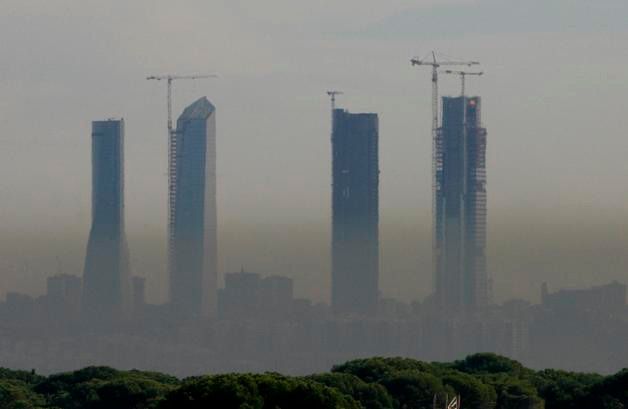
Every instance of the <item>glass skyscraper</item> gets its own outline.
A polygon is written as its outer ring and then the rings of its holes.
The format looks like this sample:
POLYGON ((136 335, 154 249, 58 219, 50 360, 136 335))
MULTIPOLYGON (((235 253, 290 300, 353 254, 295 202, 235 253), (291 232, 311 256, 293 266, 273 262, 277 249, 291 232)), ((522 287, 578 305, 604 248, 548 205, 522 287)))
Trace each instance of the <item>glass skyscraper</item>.
POLYGON ((379 209, 378 118, 377 114, 365 113, 355 114, 336 108, 333 112, 332 152, 332 307, 335 313, 354 315, 373 315, 377 312, 378 298, 379 263, 379 209))
POLYGON ((124 120, 92 121, 92 223, 87 247, 84 270, 82 303, 84 313, 96 320, 119 319, 130 307, 130 277, 129 254, 125 231, 124 210, 124 120))
POLYGON ((186 108, 178 119, 175 137, 174 190, 174 221, 170 238, 169 282, 170 302, 174 313, 180 316, 210 316, 215 313, 217 285, 217 221, 216 198, 216 138, 215 107, 204 96, 186 108))
POLYGON ((472 310, 486 306, 490 299, 485 250, 486 244, 486 168, 485 158, 487 133, 481 122, 481 99, 477 97, 464 97, 443 97, 443 105, 442 126, 439 130, 435 146, 435 178, 434 265, 435 293, 440 306, 451 311, 472 310))

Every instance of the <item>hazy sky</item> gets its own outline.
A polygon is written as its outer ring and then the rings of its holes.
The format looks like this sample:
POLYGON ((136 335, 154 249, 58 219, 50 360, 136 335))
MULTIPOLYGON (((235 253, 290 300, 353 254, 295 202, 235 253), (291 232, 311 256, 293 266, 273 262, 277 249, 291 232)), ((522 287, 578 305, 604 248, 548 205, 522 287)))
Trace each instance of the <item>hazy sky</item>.
MULTIPOLYGON (((409 59, 436 49, 447 55, 482 61, 486 76, 469 80, 469 91, 483 96, 483 118, 488 131, 489 224, 494 237, 519 225, 532 226, 525 235, 531 246, 552 236, 554 223, 569 225, 570 240, 607 226, 625 225, 628 218, 628 103, 628 23, 628 3, 624 0, 567 0, 385 1, 205 0, 183 1, 1 0, 0 17, 0 233, 66 232, 87 235, 90 215, 90 120, 124 116, 126 123, 126 183, 127 229, 133 234, 164 231, 166 210, 166 133, 165 84, 143 80, 149 74, 218 72, 221 79, 176 83, 175 114, 200 95, 207 95, 217 108, 219 217, 221 225, 274 224, 328 223, 330 202, 329 102, 324 92, 332 87, 345 91, 338 104, 351 110, 380 113, 381 225, 407 225, 429 230, 431 194, 430 85, 428 70, 410 67, 409 59)), ((624 269, 608 264, 609 257, 623 257, 623 246, 608 256, 593 252, 592 269, 624 269)), ((443 93, 458 93, 458 79, 442 77, 443 93)), ((492 269, 523 270, 539 267, 514 265, 506 260, 492 269)), ((225 269, 235 268, 237 261, 222 261, 225 269)))

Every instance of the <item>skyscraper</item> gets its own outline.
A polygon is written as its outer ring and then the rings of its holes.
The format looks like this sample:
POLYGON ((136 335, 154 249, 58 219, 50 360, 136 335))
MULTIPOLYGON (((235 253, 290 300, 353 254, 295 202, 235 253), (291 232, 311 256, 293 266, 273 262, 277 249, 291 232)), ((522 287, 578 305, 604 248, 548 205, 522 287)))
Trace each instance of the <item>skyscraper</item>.
POLYGON ((129 254, 125 231, 124 212, 124 120, 92 121, 92 223, 88 242, 84 269, 83 288, 83 311, 94 319, 118 319, 128 310, 130 299, 130 277, 129 254))
POLYGON ((204 96, 186 108, 178 119, 175 140, 175 163, 172 167, 175 173, 174 190, 174 222, 170 238, 169 282, 170 286, 170 302, 176 314, 182 316, 202 316, 213 315, 215 311, 217 284, 217 221, 216 198, 216 148, 215 107, 204 96))
POLYGON ((379 256, 379 209, 378 120, 377 114, 353 114, 341 109, 334 109, 333 114, 332 147, 332 177, 333 181, 332 202, 332 307, 335 313, 346 314, 371 315, 376 313, 378 300, 379 256))
POLYGON ((442 126, 438 132, 435 147, 435 189, 434 194, 435 208, 434 237, 435 293, 439 305, 450 311, 473 310, 487 305, 489 301, 489 286, 486 268, 486 167, 485 162, 486 140, 486 130, 481 123, 481 99, 477 97, 462 97, 444 97, 442 126))

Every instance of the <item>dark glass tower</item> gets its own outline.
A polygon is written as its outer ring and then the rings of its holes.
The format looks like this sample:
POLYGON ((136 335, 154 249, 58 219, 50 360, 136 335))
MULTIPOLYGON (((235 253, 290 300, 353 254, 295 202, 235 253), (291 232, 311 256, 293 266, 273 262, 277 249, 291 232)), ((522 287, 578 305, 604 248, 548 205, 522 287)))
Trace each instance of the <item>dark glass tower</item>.
POLYGON ((130 280, 129 253, 125 233, 124 210, 124 121, 120 120, 92 121, 92 223, 88 242, 84 269, 82 306, 84 313, 97 320, 119 319, 128 311, 130 298, 130 280))
POLYGON ((442 126, 439 130, 435 146, 435 211, 434 234, 435 292, 439 305, 449 311, 474 310, 486 306, 489 301, 489 286, 486 268, 486 171, 485 158, 487 133, 481 122, 481 99, 477 97, 444 97, 442 126))
POLYGON ((170 301, 175 313, 181 316, 204 316, 213 315, 216 307, 217 263, 216 160, 215 108, 204 96, 186 108, 178 119, 175 144, 176 153, 175 158, 176 162, 172 167, 175 171, 175 184, 174 223, 170 239, 170 273, 170 301))
POLYGON ((378 150, 378 114, 354 114, 336 108, 333 112, 332 151, 332 177, 333 181, 332 204, 332 308, 336 314, 372 315, 377 312, 378 297, 379 253, 378 223, 379 219, 378 195, 379 179, 378 150))

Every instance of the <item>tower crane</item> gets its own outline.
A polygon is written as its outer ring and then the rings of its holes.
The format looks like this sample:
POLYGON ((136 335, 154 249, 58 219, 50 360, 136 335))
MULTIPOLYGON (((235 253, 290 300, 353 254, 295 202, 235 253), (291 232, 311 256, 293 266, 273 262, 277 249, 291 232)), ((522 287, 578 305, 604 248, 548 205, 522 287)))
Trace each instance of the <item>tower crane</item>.
POLYGON ((437 153, 439 113, 439 108, 438 75, 438 69, 442 66, 471 66, 481 64, 477 61, 441 61, 437 60, 436 54, 433 50, 431 53, 431 62, 427 59, 412 58, 411 61, 412 66, 432 66, 432 152, 433 158, 432 169, 433 187, 437 189, 437 170, 438 166, 436 157, 437 153))
POLYGON ((461 96, 464 97, 465 95, 465 82, 466 76, 481 76, 485 73, 483 71, 475 72, 462 71, 450 70, 446 70, 442 73, 448 74, 459 75, 461 79, 461 96))
POLYGON ((155 80, 159 81, 163 80, 167 81, 167 97, 168 119, 168 135, 170 136, 173 130, 172 121, 172 89, 173 81, 178 80, 191 80, 198 79, 217 78, 217 75, 213 74, 184 75, 171 75, 163 75, 149 76, 145 79, 150 80, 155 80))
POLYGON ((412 66, 432 66, 432 130, 435 135, 438 128, 438 112, 439 114, 438 105, 438 68, 442 66, 468 66, 479 65, 480 63, 476 61, 438 61, 435 52, 432 50, 432 61, 428 61, 427 59, 421 59, 415 58, 411 59, 412 66))
POLYGON ((440 139, 438 130, 439 124, 439 104, 438 81, 438 69, 442 66, 468 66, 479 65, 478 61, 443 61, 437 60, 436 53, 432 50, 431 57, 431 61, 426 58, 423 59, 415 58, 410 59, 412 66, 432 66, 432 163, 432 183, 433 193, 432 202, 433 224, 433 239, 432 241, 433 253, 437 256, 433 258, 435 275, 439 274, 439 261, 441 251, 437 239, 441 223, 438 210, 439 202, 437 196, 437 191, 441 188, 443 168, 442 141, 440 139))
MULTIPOLYGON (((475 72, 464 71, 456 70, 446 70, 442 73, 448 74, 457 75, 461 78, 461 96, 463 100, 463 104, 466 104, 465 94, 466 88, 465 90, 466 78, 468 76, 481 76, 485 73, 483 71, 475 72)), ((466 137, 466 106, 464 105, 463 112, 463 132, 466 137)))
MULTIPOLYGON (((481 76, 485 73, 483 71, 475 72, 456 70, 445 70, 444 73, 446 74, 457 75, 461 78, 461 84, 462 116, 463 114, 462 124, 463 151, 464 169, 466 169, 467 157, 467 137, 468 133, 467 112, 467 105, 465 92, 466 76, 481 76)), ((463 181, 463 189, 466 195, 467 189, 467 178, 465 177, 463 181)))
POLYGON ((169 255, 169 263, 172 263, 172 257, 171 257, 173 242, 176 195, 176 137, 173 129, 172 112, 172 90, 173 82, 177 80, 189 80, 213 78, 217 78, 217 75, 213 74, 178 75, 168 74, 164 75, 146 76, 146 80, 167 81, 167 110, 168 148, 168 231, 169 241, 168 245, 169 255))

